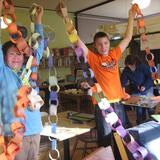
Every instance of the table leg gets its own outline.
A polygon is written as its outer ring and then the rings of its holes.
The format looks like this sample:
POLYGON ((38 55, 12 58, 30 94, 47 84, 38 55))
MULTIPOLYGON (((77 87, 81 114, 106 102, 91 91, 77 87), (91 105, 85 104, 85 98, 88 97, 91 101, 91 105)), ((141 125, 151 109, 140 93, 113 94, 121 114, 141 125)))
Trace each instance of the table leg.
POLYGON ((64 157, 64 160, 70 160, 70 154, 69 143, 69 139, 67 139, 63 141, 64 157))
POLYGON ((81 98, 77 98, 77 112, 81 113, 80 112, 81 102, 81 98))

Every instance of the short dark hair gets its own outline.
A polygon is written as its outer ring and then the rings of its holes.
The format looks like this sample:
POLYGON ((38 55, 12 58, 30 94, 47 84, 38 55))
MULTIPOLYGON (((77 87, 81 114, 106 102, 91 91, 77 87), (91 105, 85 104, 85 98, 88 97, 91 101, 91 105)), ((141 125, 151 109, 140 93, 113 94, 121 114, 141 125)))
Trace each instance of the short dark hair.
POLYGON ((125 65, 134 65, 141 64, 142 63, 138 56, 134 55, 130 55, 132 54, 128 55, 127 56, 125 59, 125 65))
POLYGON ((2 46, 2 49, 4 57, 6 57, 6 55, 8 51, 11 47, 16 47, 16 44, 11 41, 9 41, 5 42, 2 46))
POLYGON ((22 37, 25 39, 26 39, 28 35, 28 31, 26 27, 24 26, 22 26, 18 25, 17 27, 20 32, 22 33, 22 37))
MULTIPOLYGON (((5 42, 2 46, 2 49, 4 57, 5 57, 8 50, 9 49, 12 47, 16 47, 16 44, 11 41, 9 41, 5 42)), ((21 25, 17 26, 18 30, 22 33, 22 37, 25 39, 26 39, 28 35, 28 31, 26 27, 24 26, 19 26, 21 25)))
POLYGON ((94 44, 95 42, 98 38, 101 38, 106 37, 109 41, 109 39, 108 35, 104 32, 98 32, 94 35, 93 42, 94 40, 94 44))

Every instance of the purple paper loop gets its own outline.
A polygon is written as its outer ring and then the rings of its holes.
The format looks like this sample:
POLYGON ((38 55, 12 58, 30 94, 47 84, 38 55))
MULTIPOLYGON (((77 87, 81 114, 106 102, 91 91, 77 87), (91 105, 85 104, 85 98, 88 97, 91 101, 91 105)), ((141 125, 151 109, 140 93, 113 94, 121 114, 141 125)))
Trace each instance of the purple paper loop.
POLYGON ((75 47, 75 52, 78 58, 79 57, 83 55, 83 49, 79 47, 77 47, 76 49, 75 47))
POLYGON ((121 125, 122 125, 121 120, 119 118, 118 121, 112 125, 111 126, 112 130, 116 131, 116 128, 121 125))
POLYGON ((148 152, 144 147, 140 146, 137 148, 137 152, 138 158, 142 158, 143 159, 147 156, 148 152))
POLYGON ((48 38, 44 38, 44 48, 45 50, 48 46, 48 38))
POLYGON ((58 99, 58 95, 57 92, 53 91, 51 91, 50 94, 50 100, 54 100, 58 99))
POLYGON ((123 126, 122 125, 118 125, 120 126, 116 127, 115 131, 116 129, 116 132, 121 136, 119 137, 123 137, 122 138, 126 136, 127 132, 123 126))
POLYGON ((128 149, 131 153, 135 153, 137 149, 139 146, 139 145, 136 141, 132 141, 126 145, 128 149))
POLYGON ((48 67, 51 68, 52 68, 54 63, 53 62, 53 55, 52 57, 51 53, 48 59, 48 67))

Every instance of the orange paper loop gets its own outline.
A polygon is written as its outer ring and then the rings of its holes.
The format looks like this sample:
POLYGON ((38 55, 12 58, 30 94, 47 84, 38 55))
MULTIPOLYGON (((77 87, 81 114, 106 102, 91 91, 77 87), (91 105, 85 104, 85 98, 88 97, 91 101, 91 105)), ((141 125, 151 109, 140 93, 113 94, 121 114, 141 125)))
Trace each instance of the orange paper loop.
POLYGON ((22 123, 18 122, 15 122, 11 124, 11 129, 14 134, 15 134, 20 131, 20 132, 24 133, 25 131, 25 127, 22 123))
POLYGON ((38 66, 37 62, 36 57, 34 57, 32 63, 32 67, 37 67, 38 66))
POLYGON ((37 80, 38 76, 36 72, 32 72, 30 78, 35 81, 37 80))

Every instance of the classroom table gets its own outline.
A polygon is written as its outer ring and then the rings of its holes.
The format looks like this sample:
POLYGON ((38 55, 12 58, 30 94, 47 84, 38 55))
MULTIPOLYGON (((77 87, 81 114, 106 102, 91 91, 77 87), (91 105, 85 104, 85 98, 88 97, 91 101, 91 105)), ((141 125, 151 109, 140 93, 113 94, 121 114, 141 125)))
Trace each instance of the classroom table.
POLYGON ((151 97, 143 96, 131 96, 130 98, 124 101, 122 101, 120 102, 126 106, 133 106, 137 107, 150 108, 154 108, 158 106, 160 106, 160 103, 156 101, 151 100, 151 97))
MULTIPOLYGON (((160 103, 152 100, 151 97, 143 96, 131 96, 130 98, 124 101, 121 101, 121 102, 124 106, 125 107, 131 107, 129 106, 134 107, 139 107, 149 109, 154 109, 154 113, 157 114, 155 113, 159 113, 160 107, 160 103)), ((150 116, 146 114, 146 119, 147 117, 148 116, 150 116)))
POLYGON ((68 112, 69 111, 65 112, 58 113, 58 121, 57 126, 56 133, 52 133, 51 130, 51 125, 44 125, 44 127, 41 133, 42 136, 49 136, 58 140, 56 141, 63 141, 64 156, 64 160, 68 160, 72 159, 70 157, 69 143, 69 139, 77 136, 88 132, 95 127, 95 123, 94 120, 87 122, 83 124, 75 123, 73 123, 73 121, 67 118, 67 114, 68 112))

